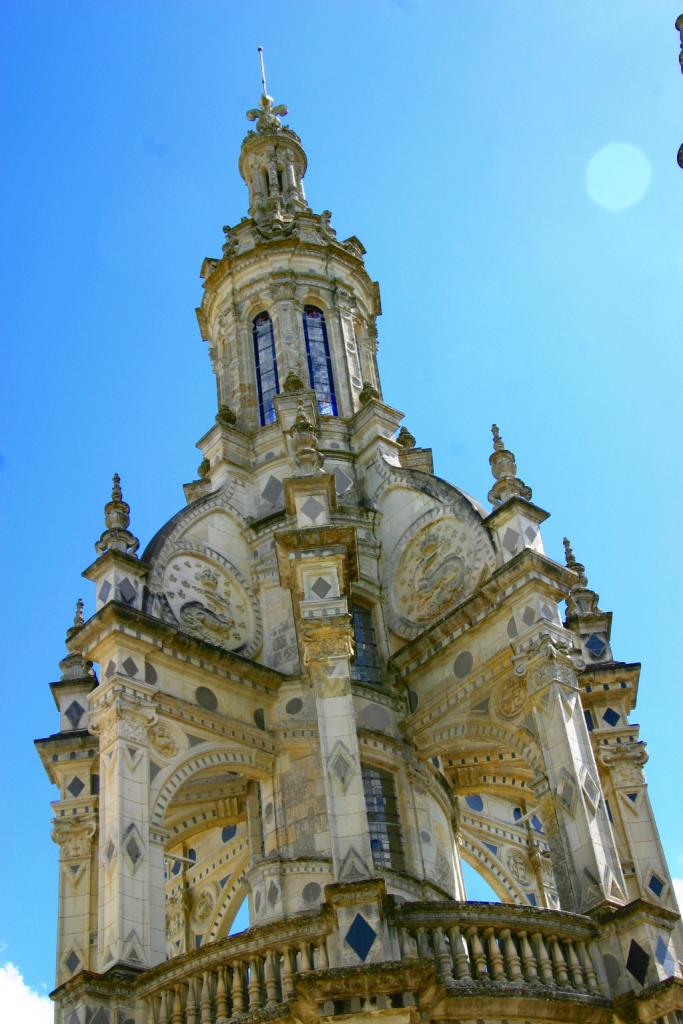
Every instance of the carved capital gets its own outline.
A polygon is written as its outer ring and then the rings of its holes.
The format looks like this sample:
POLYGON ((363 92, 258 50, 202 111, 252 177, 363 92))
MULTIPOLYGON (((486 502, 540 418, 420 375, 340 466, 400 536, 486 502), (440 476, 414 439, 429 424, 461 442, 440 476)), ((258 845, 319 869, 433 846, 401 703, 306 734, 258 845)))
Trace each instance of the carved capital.
POLYGON ((60 860, 66 861, 86 858, 90 856, 92 842, 97 830, 97 821, 95 815, 90 815, 54 821, 51 836, 53 840, 60 848, 60 860))
MULTIPOLYGON (((575 666, 569 655, 571 648, 569 644, 550 634, 544 634, 526 650, 527 685, 529 694, 533 695, 553 684, 559 684, 563 687, 578 691, 575 666)), ((517 665, 516 672, 520 670, 517 665)))
POLYGON ((115 741, 125 741, 146 744, 148 730, 157 720, 157 716, 153 708, 122 697, 118 694, 113 694, 111 699, 104 702, 91 714, 90 730, 100 737, 100 751, 104 750, 115 741))
POLYGON ((313 626, 304 626, 302 636, 304 651, 304 664, 308 666, 314 663, 329 660, 337 660, 351 657, 354 651, 353 636, 348 616, 339 616, 340 624, 317 624, 313 626))

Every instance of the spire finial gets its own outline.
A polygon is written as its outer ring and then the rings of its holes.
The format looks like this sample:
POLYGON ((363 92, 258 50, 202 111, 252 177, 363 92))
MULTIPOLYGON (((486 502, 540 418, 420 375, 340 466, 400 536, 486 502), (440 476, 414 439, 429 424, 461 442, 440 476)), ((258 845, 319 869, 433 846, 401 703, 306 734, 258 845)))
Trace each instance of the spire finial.
POLYGON ((505 448, 498 425, 494 423, 491 428, 493 439, 493 452, 488 459, 496 482, 488 494, 489 500, 494 507, 501 505, 512 497, 519 497, 526 500, 530 500, 532 496, 532 490, 517 475, 517 468, 514 454, 505 448))
POLYGON ((119 474, 115 473, 112 480, 111 500, 105 505, 105 529, 95 547, 98 554, 104 554, 109 551, 116 551, 134 557, 139 545, 139 541, 128 529, 130 521, 130 507, 123 499, 119 474))
POLYGON ((262 88, 262 95, 267 96, 267 90, 265 70, 263 51, 263 49, 260 45, 257 49, 259 56, 261 78, 262 88))
POLYGON ((74 627, 78 628, 84 624, 84 619, 83 612, 84 604, 83 599, 79 597, 76 602, 74 619, 73 624, 74 627))
POLYGON ((563 540, 566 566, 578 576, 578 584, 573 586, 567 599, 567 610, 570 615, 593 614, 599 613, 598 603, 599 595, 588 587, 588 581, 584 565, 576 559, 570 540, 566 536, 563 540))
POLYGON ((493 437, 494 451, 500 451, 504 449, 504 444, 500 434, 500 431, 498 425, 494 423, 491 427, 491 432, 493 437))
POLYGON ((246 115, 248 120, 256 122, 256 133, 278 132, 282 127, 279 118, 287 115, 289 109, 284 105, 273 106, 273 99, 267 92, 263 48, 259 46, 258 50, 261 74, 262 92, 258 107, 250 109, 246 115))

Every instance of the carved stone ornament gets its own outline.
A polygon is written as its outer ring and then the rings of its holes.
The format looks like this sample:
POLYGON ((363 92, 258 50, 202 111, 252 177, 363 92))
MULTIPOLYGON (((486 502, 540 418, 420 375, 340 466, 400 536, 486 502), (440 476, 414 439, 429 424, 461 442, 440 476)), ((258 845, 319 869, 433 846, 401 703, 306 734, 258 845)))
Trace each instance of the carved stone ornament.
POLYGON ((52 840, 60 846, 60 859, 65 860, 79 860, 90 856, 93 838, 98 828, 95 819, 78 819, 55 821, 52 833, 52 840))
POLYGON ((517 849, 511 849, 506 852, 505 860, 509 871, 511 875, 519 885, 526 886, 531 883, 531 875, 526 857, 517 849))
POLYGON ((98 733, 100 738, 100 749, 104 750, 114 741, 128 741, 142 744, 146 744, 147 731, 152 720, 150 716, 135 713, 119 707, 115 707, 98 714, 96 725, 91 723, 92 731, 98 733))
POLYGON ((333 660, 351 657, 354 649, 352 635, 346 617, 343 623, 338 626, 330 625, 320 626, 310 629, 305 628, 303 632, 304 664, 308 665, 316 661, 333 660))
POLYGON ((253 653, 257 639, 256 618, 252 600, 237 572, 227 561, 214 553, 204 555, 189 551, 180 552, 169 559, 164 573, 162 586, 169 604, 181 629, 205 641, 228 650, 243 650, 248 654, 253 653))
POLYGON ((173 733, 169 727, 162 722, 158 722, 149 729, 149 738, 151 746, 164 758, 171 759, 175 757, 179 750, 179 745, 173 733))
POLYGON ((507 719, 514 718, 521 714, 525 709, 526 704, 527 688, 525 682, 517 676, 513 676, 502 685, 496 704, 496 710, 500 716, 507 719))
POLYGON ((396 545, 390 559, 387 574, 387 590, 391 598, 387 608, 389 624, 395 632, 411 639, 429 624, 469 596, 477 585, 490 557, 485 535, 465 519, 460 509, 452 506, 437 508, 423 514, 407 529, 396 545))
POLYGON ((200 892, 194 908, 194 916, 197 921, 202 923, 208 919, 214 908, 216 900, 215 894, 209 886, 200 892))

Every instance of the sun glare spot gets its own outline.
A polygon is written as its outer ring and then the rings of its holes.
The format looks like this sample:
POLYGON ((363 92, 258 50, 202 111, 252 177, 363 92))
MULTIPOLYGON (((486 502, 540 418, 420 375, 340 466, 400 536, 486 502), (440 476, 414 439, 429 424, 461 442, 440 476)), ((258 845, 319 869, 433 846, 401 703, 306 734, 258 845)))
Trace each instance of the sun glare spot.
POLYGON ((610 211, 620 211, 636 204, 643 198, 649 186, 651 175, 651 167, 648 159, 641 149, 630 143, 611 143, 598 150, 589 160, 586 170, 586 187, 589 197, 597 204, 610 211))

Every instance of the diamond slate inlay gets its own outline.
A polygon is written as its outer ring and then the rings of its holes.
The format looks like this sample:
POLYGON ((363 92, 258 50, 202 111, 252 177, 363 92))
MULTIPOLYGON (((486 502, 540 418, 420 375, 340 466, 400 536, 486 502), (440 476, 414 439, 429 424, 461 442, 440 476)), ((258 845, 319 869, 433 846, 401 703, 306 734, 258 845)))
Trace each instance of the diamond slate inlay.
POLYGON ((650 958, 646 951, 634 940, 632 940, 630 946, 626 965, 627 969, 638 982, 642 985, 645 981, 650 958))
POLYGON ((676 965, 675 960, 670 951, 668 945, 660 935, 659 935, 655 951, 655 955, 656 959, 668 974, 673 975, 675 970, 676 965))
POLYGON ((140 848, 134 837, 131 837, 126 844, 126 851, 132 862, 135 865, 142 855, 140 848))
POLYGON ((279 501, 281 497, 283 489, 281 481, 276 478, 275 476, 271 475, 268 480, 262 492, 262 496, 270 505, 276 505, 279 501))
POLYGON ((524 610, 522 617, 525 624, 530 626, 532 624, 536 621, 536 613, 531 606, 527 606, 524 610))
POLYGON ((112 588, 111 583, 107 580, 105 580, 100 589, 99 594, 99 600, 105 603, 107 600, 112 588))
POLYGON ((588 638, 585 644, 586 648, 594 658, 599 658, 603 656, 606 650, 606 643, 602 638, 595 634, 591 634, 588 638))
POLYGON ((65 962, 68 969, 70 973, 74 972, 80 964, 80 959, 73 949, 71 951, 65 962))
POLYGON ((126 673, 130 677, 134 677, 137 673, 138 669, 137 665, 134 660, 130 656, 122 663, 122 667, 126 673))
POLYGON ((330 583, 322 577, 319 577, 311 588, 312 592, 321 600, 325 598, 332 589, 332 587, 330 583))
POLYGON ((71 724, 72 728, 76 728, 82 717, 85 709, 82 707, 78 701, 74 700, 65 711, 65 715, 71 724))
POLYGON ((509 527, 508 528, 503 537, 503 546, 512 554, 517 550, 520 534, 515 530, 509 527))
POLYGON ((365 961, 374 943, 377 936, 376 932, 360 913, 357 913, 345 937, 345 941, 356 954, 363 963, 365 961))
POLYGON ((611 708, 607 708, 603 714, 602 719, 609 725, 613 727, 619 722, 620 716, 618 712, 611 708))
POLYGON ((68 792, 73 796, 71 797, 77 798, 85 787, 85 785, 79 777, 75 776, 71 781, 67 787, 68 792))
POLYGON ((130 604, 134 601, 137 591, 126 576, 119 585, 119 593, 125 603, 130 604))
POLYGON ((314 522, 324 510, 324 506, 314 497, 310 496, 301 507, 301 512, 308 518, 314 522))
POLYGON ((648 887, 657 897, 661 897, 664 887, 664 883, 659 877, 654 874, 652 874, 648 882, 648 887))

